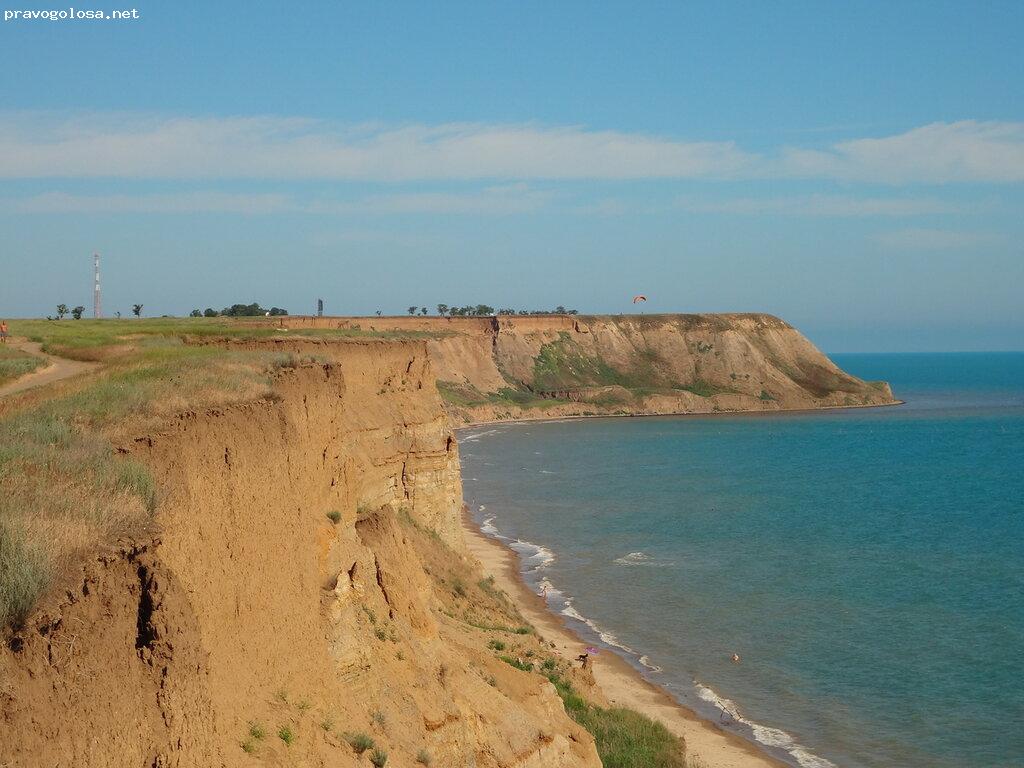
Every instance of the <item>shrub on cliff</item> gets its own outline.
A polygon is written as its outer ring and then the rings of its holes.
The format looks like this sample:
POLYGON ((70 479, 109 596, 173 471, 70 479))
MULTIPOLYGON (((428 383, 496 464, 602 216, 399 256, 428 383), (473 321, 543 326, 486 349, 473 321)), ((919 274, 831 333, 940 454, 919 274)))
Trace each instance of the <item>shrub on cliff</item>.
POLYGON ((346 739, 353 750, 357 755, 362 755, 365 751, 374 747, 375 743, 371 737, 364 733, 348 734, 346 739))

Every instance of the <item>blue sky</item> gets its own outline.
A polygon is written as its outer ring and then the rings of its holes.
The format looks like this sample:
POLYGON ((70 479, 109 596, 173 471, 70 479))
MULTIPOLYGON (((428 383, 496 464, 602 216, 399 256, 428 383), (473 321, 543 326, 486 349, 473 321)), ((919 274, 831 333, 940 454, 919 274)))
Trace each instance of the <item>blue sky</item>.
MULTIPOLYGON (((630 311, 629 296, 648 294, 648 311, 770 311, 792 322, 829 350, 1024 349, 1024 101, 1024 3, 361 3, 334 2, 281 4, 164 2, 138 5, 138 21, 7 20, 0 30, 0 315, 46 315, 57 302, 90 306, 92 251, 103 255, 105 306, 111 312, 141 301, 152 315, 254 300, 308 313, 322 296, 330 313, 402 312, 406 306, 477 302, 534 309, 562 304, 591 312, 630 311)), ((44 9, 21 0, 0 0, 1 11, 44 9)))

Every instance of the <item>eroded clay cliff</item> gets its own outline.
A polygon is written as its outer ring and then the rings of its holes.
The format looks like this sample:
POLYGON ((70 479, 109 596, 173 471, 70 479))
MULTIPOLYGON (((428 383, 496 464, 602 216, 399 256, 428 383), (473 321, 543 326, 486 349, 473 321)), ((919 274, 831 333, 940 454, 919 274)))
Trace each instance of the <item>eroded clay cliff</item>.
POLYGON ((588 414, 650 414, 755 411, 879 405, 895 403, 887 383, 863 381, 842 371, 795 328, 779 318, 763 314, 670 315, 604 316, 501 316, 494 318, 385 317, 381 318, 284 318, 279 324, 293 330, 332 328, 425 334, 439 384, 449 409, 459 422, 588 414))
POLYGON ((412 766, 424 752, 438 765, 563 767, 600 765, 590 736, 567 717, 552 686, 544 678, 515 670, 487 648, 488 637, 513 628, 515 610, 488 589, 465 554, 459 526, 461 494, 457 449, 422 342, 360 342, 319 346, 324 361, 281 371, 272 398, 213 412, 184 414, 160 433, 141 435, 118 449, 153 468, 159 491, 153 530, 89 558, 0 650, 0 766, 340 766, 361 764, 352 734, 367 734, 389 755, 388 766, 412 766))

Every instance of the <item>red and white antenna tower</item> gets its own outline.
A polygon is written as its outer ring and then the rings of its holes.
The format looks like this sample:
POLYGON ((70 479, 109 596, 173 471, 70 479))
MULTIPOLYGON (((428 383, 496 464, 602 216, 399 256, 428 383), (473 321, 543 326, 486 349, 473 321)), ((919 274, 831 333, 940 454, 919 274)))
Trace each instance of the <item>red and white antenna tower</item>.
POLYGON ((101 298, 100 275, 99 261, 100 257, 98 253, 94 253, 93 257, 94 263, 94 318, 98 319, 101 318, 101 298))

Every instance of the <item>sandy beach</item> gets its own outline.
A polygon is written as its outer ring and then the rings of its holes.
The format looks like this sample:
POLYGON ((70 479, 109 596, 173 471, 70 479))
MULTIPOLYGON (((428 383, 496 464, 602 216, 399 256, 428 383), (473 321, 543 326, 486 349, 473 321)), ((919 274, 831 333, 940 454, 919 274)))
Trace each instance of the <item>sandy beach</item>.
MULTIPOLYGON (((633 709, 661 722, 672 732, 685 740, 688 755, 696 765, 705 768, 780 768, 788 764, 773 758, 740 736, 724 731, 678 703, 665 691, 645 680, 636 670, 614 653, 609 651, 593 658, 595 680, 611 704, 633 709)), ((554 650, 571 660, 584 651, 586 644, 564 624, 561 618, 550 611, 539 596, 530 591, 520 577, 516 552, 483 534, 467 510, 461 518, 469 550, 480 560, 487 575, 491 575, 546 640, 554 642, 554 650)))

